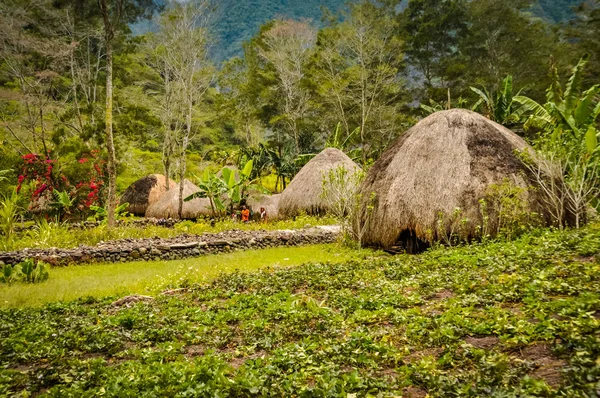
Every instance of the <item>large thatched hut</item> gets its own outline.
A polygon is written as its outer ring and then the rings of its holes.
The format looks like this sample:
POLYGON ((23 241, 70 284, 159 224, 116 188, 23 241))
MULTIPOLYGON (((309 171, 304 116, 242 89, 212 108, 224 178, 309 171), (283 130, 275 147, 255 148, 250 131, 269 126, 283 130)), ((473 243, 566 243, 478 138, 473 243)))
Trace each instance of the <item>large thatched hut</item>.
POLYGON ((419 251, 432 242, 446 239, 453 233, 460 233, 466 239, 477 237, 484 227, 490 235, 499 229, 498 214, 490 214, 492 205, 482 209, 481 199, 489 201, 490 186, 497 187, 506 184, 519 188, 521 201, 525 214, 538 213, 540 222, 548 224, 553 221, 541 189, 535 189, 536 181, 517 153, 524 150, 533 151, 525 141, 508 129, 474 112, 461 109, 453 109, 432 114, 418 123, 395 141, 369 171, 359 190, 362 200, 361 208, 354 221, 355 232, 360 233, 364 244, 387 248, 399 246, 410 252, 419 251), (487 212, 484 224, 483 212, 487 212))
MULTIPOLYGON (((152 174, 137 180, 126 189, 120 200, 120 204, 129 203, 127 211, 138 216, 144 216, 148 207, 157 202, 162 195, 167 191, 166 179, 164 175, 158 174, 152 174)), ((169 188, 173 188, 176 184, 173 180, 169 179, 169 188)))
POLYGON ((359 171, 360 167, 355 163, 343 152, 334 148, 326 148, 307 163, 298 173, 282 193, 279 203, 279 215, 286 217, 293 216, 303 211, 308 214, 319 215, 326 213, 329 209, 322 197, 324 179, 329 171, 339 167, 343 167, 351 173, 359 171))
MULTIPOLYGON (((178 218, 179 194, 179 184, 177 184, 167 192, 163 194, 159 200, 148 208, 146 212, 146 217, 161 218, 178 218)), ((211 208, 209 199, 205 198, 197 198, 190 201, 183 201, 182 219, 195 219, 200 216, 205 215, 211 215, 211 208)), ((185 179, 184 183, 183 198, 193 194, 200 190, 196 185, 185 179)))
POLYGON ((247 204, 253 211, 256 216, 255 218, 260 218, 259 212, 262 206, 266 210, 268 219, 270 220, 279 219, 279 203, 281 198, 281 194, 275 194, 273 195, 251 195, 247 200, 247 204))

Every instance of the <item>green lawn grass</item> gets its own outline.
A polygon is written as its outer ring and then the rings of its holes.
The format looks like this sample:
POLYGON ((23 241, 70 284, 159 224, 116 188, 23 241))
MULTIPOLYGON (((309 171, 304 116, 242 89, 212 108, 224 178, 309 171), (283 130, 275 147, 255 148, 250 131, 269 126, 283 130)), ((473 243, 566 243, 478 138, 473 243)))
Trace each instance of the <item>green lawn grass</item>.
POLYGON ((44 283, 32 285, 20 284, 0 287, 0 307, 18 307, 37 306, 50 302, 71 300, 87 296, 97 297, 110 296, 118 296, 136 293, 141 294, 154 294, 173 285, 180 286, 185 284, 212 280, 222 273, 229 273, 237 270, 245 272, 267 267, 282 267, 298 265, 306 262, 345 261, 363 256, 372 252, 346 249, 334 244, 294 247, 283 247, 260 250, 236 252, 181 260, 144 262, 106 263, 64 267, 55 267, 50 270, 50 279, 44 283))

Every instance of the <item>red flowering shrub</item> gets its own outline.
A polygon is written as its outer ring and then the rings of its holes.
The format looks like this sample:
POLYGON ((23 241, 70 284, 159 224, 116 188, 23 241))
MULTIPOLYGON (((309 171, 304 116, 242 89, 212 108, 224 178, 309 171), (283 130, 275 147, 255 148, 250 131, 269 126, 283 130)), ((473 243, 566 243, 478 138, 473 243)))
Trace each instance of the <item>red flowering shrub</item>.
POLYGON ((24 184, 29 184, 31 195, 30 211, 52 213, 49 205, 55 201, 54 191, 67 192, 73 204, 70 209, 58 209, 60 217, 65 213, 77 212, 83 215, 89 211, 90 206, 98 204, 100 199, 100 192, 104 184, 104 161, 99 157, 100 151, 95 150, 88 153, 82 154, 78 160, 69 165, 70 173, 66 175, 56 159, 52 159, 49 152, 46 156, 32 153, 22 156, 22 163, 21 172, 18 178, 17 193, 21 190, 24 184))

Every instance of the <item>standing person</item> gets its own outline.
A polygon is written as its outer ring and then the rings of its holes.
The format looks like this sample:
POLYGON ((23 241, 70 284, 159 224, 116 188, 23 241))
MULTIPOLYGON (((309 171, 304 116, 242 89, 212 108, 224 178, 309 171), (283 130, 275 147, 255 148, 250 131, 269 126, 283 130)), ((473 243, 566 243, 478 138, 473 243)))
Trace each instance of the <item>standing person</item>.
POLYGON ((245 223, 249 222, 250 212, 246 206, 247 205, 243 205, 242 207, 241 214, 241 221, 245 223))
POLYGON ((265 208, 263 207, 261 207, 260 210, 260 219, 263 223, 267 222, 267 213, 265 208))

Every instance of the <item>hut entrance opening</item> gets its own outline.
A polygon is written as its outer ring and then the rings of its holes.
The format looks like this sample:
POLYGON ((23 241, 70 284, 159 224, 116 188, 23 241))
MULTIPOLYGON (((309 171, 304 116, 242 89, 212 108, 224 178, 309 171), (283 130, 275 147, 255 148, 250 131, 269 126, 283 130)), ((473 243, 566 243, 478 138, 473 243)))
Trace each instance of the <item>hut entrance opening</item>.
POLYGON ((413 230, 409 229, 404 229, 399 235, 394 246, 392 246, 390 251, 396 253, 401 252, 405 252, 411 254, 416 254, 420 253, 424 251, 431 246, 429 243, 418 238, 416 234, 413 230))

